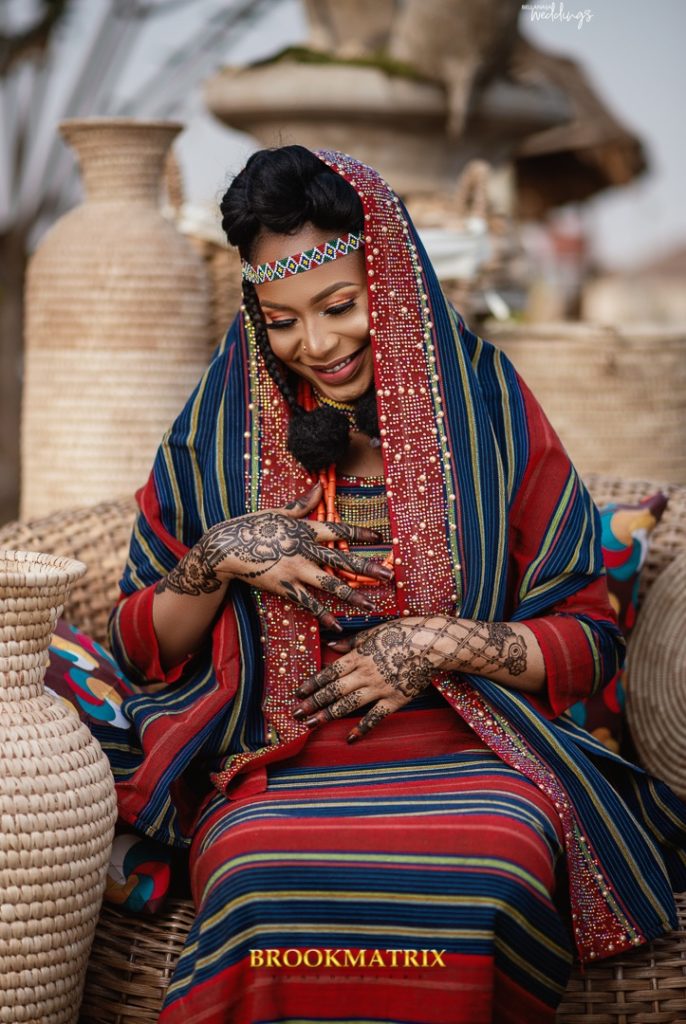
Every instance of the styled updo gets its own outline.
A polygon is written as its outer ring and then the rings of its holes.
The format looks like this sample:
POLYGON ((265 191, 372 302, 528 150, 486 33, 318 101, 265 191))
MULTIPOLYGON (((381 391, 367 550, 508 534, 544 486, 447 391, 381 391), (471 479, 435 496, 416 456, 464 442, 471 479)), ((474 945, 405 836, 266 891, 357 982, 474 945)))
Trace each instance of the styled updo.
MULTIPOLYGON (((253 262, 258 241, 263 233, 292 234, 309 224, 331 233, 331 237, 361 231, 364 225, 364 213, 359 197, 350 184, 307 149, 297 144, 261 150, 251 155, 245 166, 234 179, 221 200, 222 227, 230 244, 237 247, 241 258, 253 262)), ((297 401, 297 376, 276 357, 271 347, 254 285, 244 280, 242 286, 245 307, 254 327, 256 340, 269 373, 281 392, 292 414, 289 422, 287 446, 296 459, 312 474, 343 459, 350 441, 350 424, 347 416, 326 404, 308 413, 297 401)), ((356 427, 373 437, 379 437, 374 382, 354 404, 356 427)))

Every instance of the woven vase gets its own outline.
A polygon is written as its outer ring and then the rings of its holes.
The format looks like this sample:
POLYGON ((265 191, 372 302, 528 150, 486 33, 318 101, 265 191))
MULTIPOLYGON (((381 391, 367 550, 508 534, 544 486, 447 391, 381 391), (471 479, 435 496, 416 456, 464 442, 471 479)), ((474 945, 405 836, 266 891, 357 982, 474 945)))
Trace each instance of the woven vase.
POLYGON ((21 518, 43 515, 61 508, 82 506, 132 494, 145 482, 164 432, 181 410, 207 364, 211 341, 211 301, 209 276, 200 255, 159 209, 166 153, 181 126, 170 122, 139 122, 130 119, 96 118, 62 121, 60 131, 77 153, 85 188, 85 202, 68 212, 47 232, 31 260, 27 271, 25 372, 21 424, 21 518))
POLYGON ((508 355, 545 410, 580 474, 597 473, 623 478, 663 480, 686 485, 686 330, 655 326, 617 329, 590 323, 563 323, 485 326, 483 335, 508 355))
POLYGON ((67 705, 45 692, 43 681, 49 660, 48 645, 72 584, 85 572, 85 564, 74 559, 34 552, 0 549, 0 1022, 40 1024, 64 1024, 77 1021, 87 963, 103 895, 117 811, 113 779, 107 759, 87 727, 67 705))

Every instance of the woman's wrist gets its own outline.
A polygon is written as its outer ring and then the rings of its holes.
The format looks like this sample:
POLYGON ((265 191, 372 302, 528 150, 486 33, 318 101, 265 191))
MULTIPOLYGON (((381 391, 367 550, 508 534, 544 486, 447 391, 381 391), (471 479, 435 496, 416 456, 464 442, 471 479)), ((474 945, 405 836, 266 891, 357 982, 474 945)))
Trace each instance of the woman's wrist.
POLYGON ((539 693, 545 687, 545 667, 542 654, 535 635, 524 625, 514 622, 476 620, 457 618, 446 615, 435 615, 401 621, 417 624, 411 639, 412 650, 429 658, 434 666, 444 671, 456 671, 486 676, 517 689, 539 693))
POLYGON ((161 593, 168 589, 179 595, 196 596, 213 593, 227 586, 232 574, 223 571, 219 573, 208 556, 208 534, 205 534, 181 559, 177 565, 157 584, 156 593, 161 593))

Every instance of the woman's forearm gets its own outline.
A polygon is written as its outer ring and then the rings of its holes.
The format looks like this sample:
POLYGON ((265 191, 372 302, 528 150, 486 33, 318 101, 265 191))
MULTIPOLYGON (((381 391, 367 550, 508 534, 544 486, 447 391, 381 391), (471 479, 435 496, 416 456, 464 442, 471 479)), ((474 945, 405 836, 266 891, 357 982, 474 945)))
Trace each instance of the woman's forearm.
POLYGON ((153 625, 158 642, 160 662, 165 671, 177 664, 187 655, 196 651, 204 641, 225 596, 229 579, 220 579, 202 555, 202 551, 197 546, 190 549, 174 569, 156 585, 152 611, 153 625))
POLYGON ((421 630, 412 637, 413 647, 431 648, 432 660, 439 654, 442 670, 459 671, 481 675, 513 688, 532 693, 540 693, 545 689, 546 679, 545 664, 539 643, 533 632, 524 623, 474 620, 441 616, 429 616, 424 619, 421 630))

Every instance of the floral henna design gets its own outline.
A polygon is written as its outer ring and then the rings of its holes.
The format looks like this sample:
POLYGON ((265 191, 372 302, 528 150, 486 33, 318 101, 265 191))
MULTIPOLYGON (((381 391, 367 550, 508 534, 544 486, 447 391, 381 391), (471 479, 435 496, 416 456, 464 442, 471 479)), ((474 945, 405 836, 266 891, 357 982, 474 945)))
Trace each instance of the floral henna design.
POLYGON ((155 586, 155 594, 168 590, 181 594, 195 596, 205 593, 213 593, 222 586, 222 581, 216 574, 212 566, 207 559, 201 542, 186 553, 175 568, 155 586))
POLYGON ((394 689, 411 698, 415 696, 429 685, 434 667, 429 659, 421 653, 414 652, 410 643, 407 631, 400 626, 392 626, 371 631, 356 648, 359 653, 371 656, 384 680, 394 689))
MULTIPOLYGON (((282 558, 300 555, 318 564, 347 569, 353 572, 373 571, 372 566, 362 557, 323 546, 317 542, 317 532, 306 522, 273 512, 265 512, 241 517, 212 526, 197 543, 156 587, 156 593, 168 589, 181 594, 195 595, 217 591, 224 581, 215 570, 226 558, 235 557, 245 564, 232 574, 247 581, 258 579, 276 565, 282 558)), ((366 532, 345 524, 328 524, 336 534, 348 540, 354 540, 366 532)), ((309 603, 304 606, 311 610, 313 600, 309 599, 309 603)), ((320 603, 318 615, 324 610, 320 603)))

